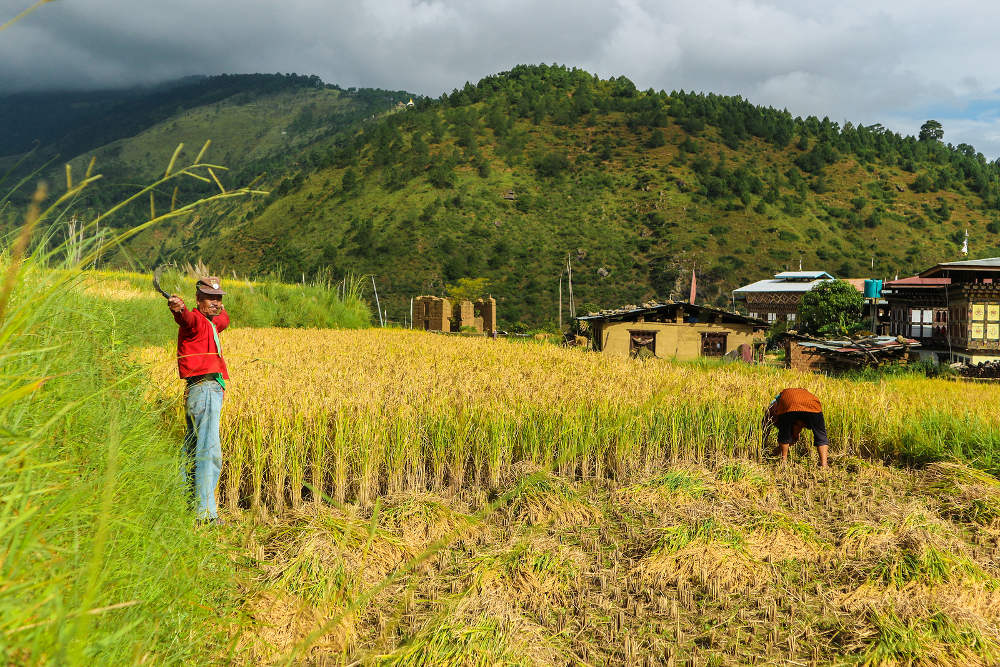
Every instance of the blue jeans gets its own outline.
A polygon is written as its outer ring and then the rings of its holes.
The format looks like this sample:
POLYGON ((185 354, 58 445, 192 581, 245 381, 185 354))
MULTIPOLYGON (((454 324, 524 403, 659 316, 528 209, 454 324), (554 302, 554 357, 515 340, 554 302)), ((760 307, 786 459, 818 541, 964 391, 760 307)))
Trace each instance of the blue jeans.
POLYGON ((223 389, 216 381, 204 381, 189 388, 186 400, 186 415, 187 431, 184 443, 189 466, 187 476, 189 488, 194 498, 198 517, 212 519, 217 518, 217 507, 215 492, 220 476, 222 460, 220 436, 219 432, 220 416, 224 393, 223 389))

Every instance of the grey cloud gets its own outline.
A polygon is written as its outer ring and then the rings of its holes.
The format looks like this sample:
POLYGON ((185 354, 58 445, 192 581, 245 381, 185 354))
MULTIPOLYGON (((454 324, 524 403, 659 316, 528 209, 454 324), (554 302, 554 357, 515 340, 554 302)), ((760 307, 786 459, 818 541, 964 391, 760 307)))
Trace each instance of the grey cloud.
MULTIPOLYGON (((0 91, 58 86, 83 88, 147 83, 190 74, 229 72, 293 72, 315 74, 335 84, 405 89, 434 96, 519 63, 558 62, 608 76, 626 75, 642 88, 698 90, 742 95, 753 102, 853 122, 878 123, 913 134, 929 109, 957 109, 1000 88, 997 45, 992 33, 1000 18, 1000 5, 964 0, 937 4, 896 1, 844 0, 833 4, 794 0, 704 0, 697 2, 642 0, 529 1, 379 0, 337 2, 250 0, 165 0, 140 4, 118 0, 65 0, 45 6, 0 36, 0 91)), ((988 155, 1000 154, 999 125, 990 117, 945 124, 948 140, 971 143, 988 155)), ((0 17, 11 16, 23 7, 23 0, 0 0, 0 17)))

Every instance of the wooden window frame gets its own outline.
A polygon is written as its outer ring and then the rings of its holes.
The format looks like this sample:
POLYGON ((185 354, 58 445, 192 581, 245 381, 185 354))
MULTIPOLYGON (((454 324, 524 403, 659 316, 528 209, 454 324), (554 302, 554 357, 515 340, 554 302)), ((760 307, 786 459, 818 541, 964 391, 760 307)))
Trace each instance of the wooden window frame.
POLYGON ((703 357, 721 357, 725 356, 728 346, 728 332, 701 332, 701 342, 700 355, 703 357), (721 339, 721 352, 716 353, 715 348, 710 346, 710 341, 717 341, 721 339), (708 354, 705 353, 708 349, 708 354))
POLYGON ((628 329, 629 339, 629 356, 634 357, 638 356, 641 349, 649 349, 655 357, 656 355, 656 337, 658 332, 656 330, 634 329, 628 329), (633 338, 635 334, 652 337, 651 345, 651 349, 645 345, 636 347, 633 338))

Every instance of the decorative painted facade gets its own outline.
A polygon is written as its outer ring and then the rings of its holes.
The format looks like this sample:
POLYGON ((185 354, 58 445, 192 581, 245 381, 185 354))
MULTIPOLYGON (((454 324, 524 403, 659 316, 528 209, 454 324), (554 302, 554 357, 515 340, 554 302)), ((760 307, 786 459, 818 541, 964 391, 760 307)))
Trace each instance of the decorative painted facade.
POLYGON ((915 277, 891 281, 885 284, 884 294, 890 306, 890 333, 915 338, 923 344, 923 353, 938 361, 947 362, 960 361, 970 363, 1000 359, 1000 257, 938 264, 915 277))
POLYGON ((809 291, 817 284, 835 278, 825 271, 792 271, 775 274, 774 278, 762 280, 733 290, 735 300, 744 302, 750 317, 762 319, 770 325, 780 321, 787 322, 789 327, 793 327, 798 317, 798 308, 803 294, 809 291))

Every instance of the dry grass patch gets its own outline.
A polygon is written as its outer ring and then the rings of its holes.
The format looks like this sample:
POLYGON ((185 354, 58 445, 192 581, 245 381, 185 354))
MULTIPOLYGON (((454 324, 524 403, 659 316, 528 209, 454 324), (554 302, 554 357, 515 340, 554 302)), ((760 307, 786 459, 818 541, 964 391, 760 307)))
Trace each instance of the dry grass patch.
POLYGON ((746 532, 745 546, 747 553, 756 559, 768 562, 791 560, 807 563, 817 563, 829 561, 833 555, 833 545, 818 536, 816 529, 807 521, 781 512, 764 512, 750 511, 741 522, 746 532))
POLYGON ((417 493, 398 493, 381 500, 373 514, 380 526, 397 536, 415 552, 442 538, 459 533, 467 536, 478 527, 469 514, 467 505, 459 499, 446 499, 435 494, 415 492, 417 493))
POLYGON ((714 474, 718 493, 736 497, 741 496, 746 497, 759 498, 767 496, 774 486, 774 472, 766 466, 754 462, 742 460, 730 460, 721 462, 715 469, 714 474))
POLYGON ((914 502, 906 505, 899 505, 883 514, 886 518, 878 523, 857 523, 846 528, 841 541, 840 549, 857 578, 880 582, 886 586, 901 588, 910 582, 941 583, 968 580, 979 581, 991 578, 973 558, 971 547, 959 537, 951 524, 935 515, 920 503, 914 502))
POLYGON ((96 275, 86 275, 82 281, 82 288, 85 293, 94 297, 115 301, 122 301, 149 298, 155 294, 151 291, 141 291, 128 281, 119 278, 103 277, 96 275))
POLYGON ((903 665, 917 667, 955 667, 996 665, 1000 652, 995 631, 985 634, 977 627, 961 622, 941 611, 933 611, 923 616, 903 618, 893 609, 879 609, 868 607, 859 613, 852 628, 854 632, 850 637, 851 653, 861 665, 903 665))
POLYGON ((259 584, 305 606, 292 618, 287 610, 272 623, 292 638, 311 623, 336 618, 336 608, 356 599, 436 536, 455 534, 415 574, 399 578, 346 622, 344 635, 332 635, 308 660, 366 664, 608 664, 760 664, 997 665, 1000 590, 989 544, 979 544, 989 529, 939 514, 924 471, 910 472, 857 460, 825 473, 798 462, 775 467, 731 459, 712 466, 683 463, 623 485, 570 480, 528 463, 517 464, 492 487, 471 487, 448 497, 416 492, 394 494, 370 507, 319 513, 295 512, 259 527, 259 584), (329 548, 330 543, 358 551, 360 558, 329 548), (332 560, 349 563, 340 574, 332 560), (305 538, 302 531, 318 533, 316 542, 305 538), (494 502, 496 511, 480 514, 494 502))
POLYGON ((325 658, 343 653, 348 650, 356 636, 355 620, 345 613, 344 608, 333 605, 319 604, 285 593, 281 589, 256 593, 244 604, 251 626, 240 635, 238 642, 243 656, 254 662, 269 664, 279 662, 282 657, 290 654, 311 638, 310 647, 302 657, 315 664, 323 664, 325 658), (324 632, 315 637, 311 637, 318 628, 325 628, 324 632))
POLYGON ((381 582, 385 577, 413 556, 413 552, 404 541, 380 528, 374 522, 362 520, 342 510, 309 508, 289 511, 274 523, 263 527, 263 534, 253 539, 260 546, 249 550, 260 554, 260 567, 267 587, 279 587, 310 601, 323 602, 352 599, 357 592, 381 582))
POLYGON ((616 489, 613 494, 617 502, 647 509, 663 511, 705 496, 712 492, 712 486, 694 466, 672 466, 670 469, 639 482, 616 489))
POLYGON ((507 595, 522 602, 531 609, 539 609, 544 605, 565 604, 571 584, 580 577, 589 558, 580 549, 562 544, 552 537, 544 534, 536 534, 520 539, 511 544, 489 550, 473 557, 471 562, 472 586, 478 590, 488 590, 498 595, 507 595))
POLYGON ((438 613, 426 620, 416 632, 402 641, 399 646, 390 652, 369 656, 364 662, 382 666, 412 666, 459 667, 501 665, 546 666, 566 662, 566 656, 561 654, 549 640, 547 632, 529 619, 502 596, 483 594, 474 594, 460 597, 451 601, 438 613))
POLYGON ((1000 481, 988 474, 958 463, 940 462, 929 465, 924 474, 926 494, 938 503, 942 513, 960 522, 995 528, 1000 526, 1000 481))
POLYGON ((724 589, 729 591, 764 585, 767 578, 764 568, 747 552, 745 536, 741 530, 712 518, 708 518, 686 523, 680 523, 663 527, 653 532, 650 542, 633 570, 634 575, 659 585, 675 584, 681 579, 702 581, 710 579, 719 583, 724 589))
POLYGON ((525 461, 514 465, 501 481, 507 489, 505 495, 509 495, 509 500, 503 512, 513 522, 524 522, 531 526, 553 522, 562 524, 590 522, 599 515, 599 511, 588 503, 569 483, 553 474, 529 462, 525 461))

